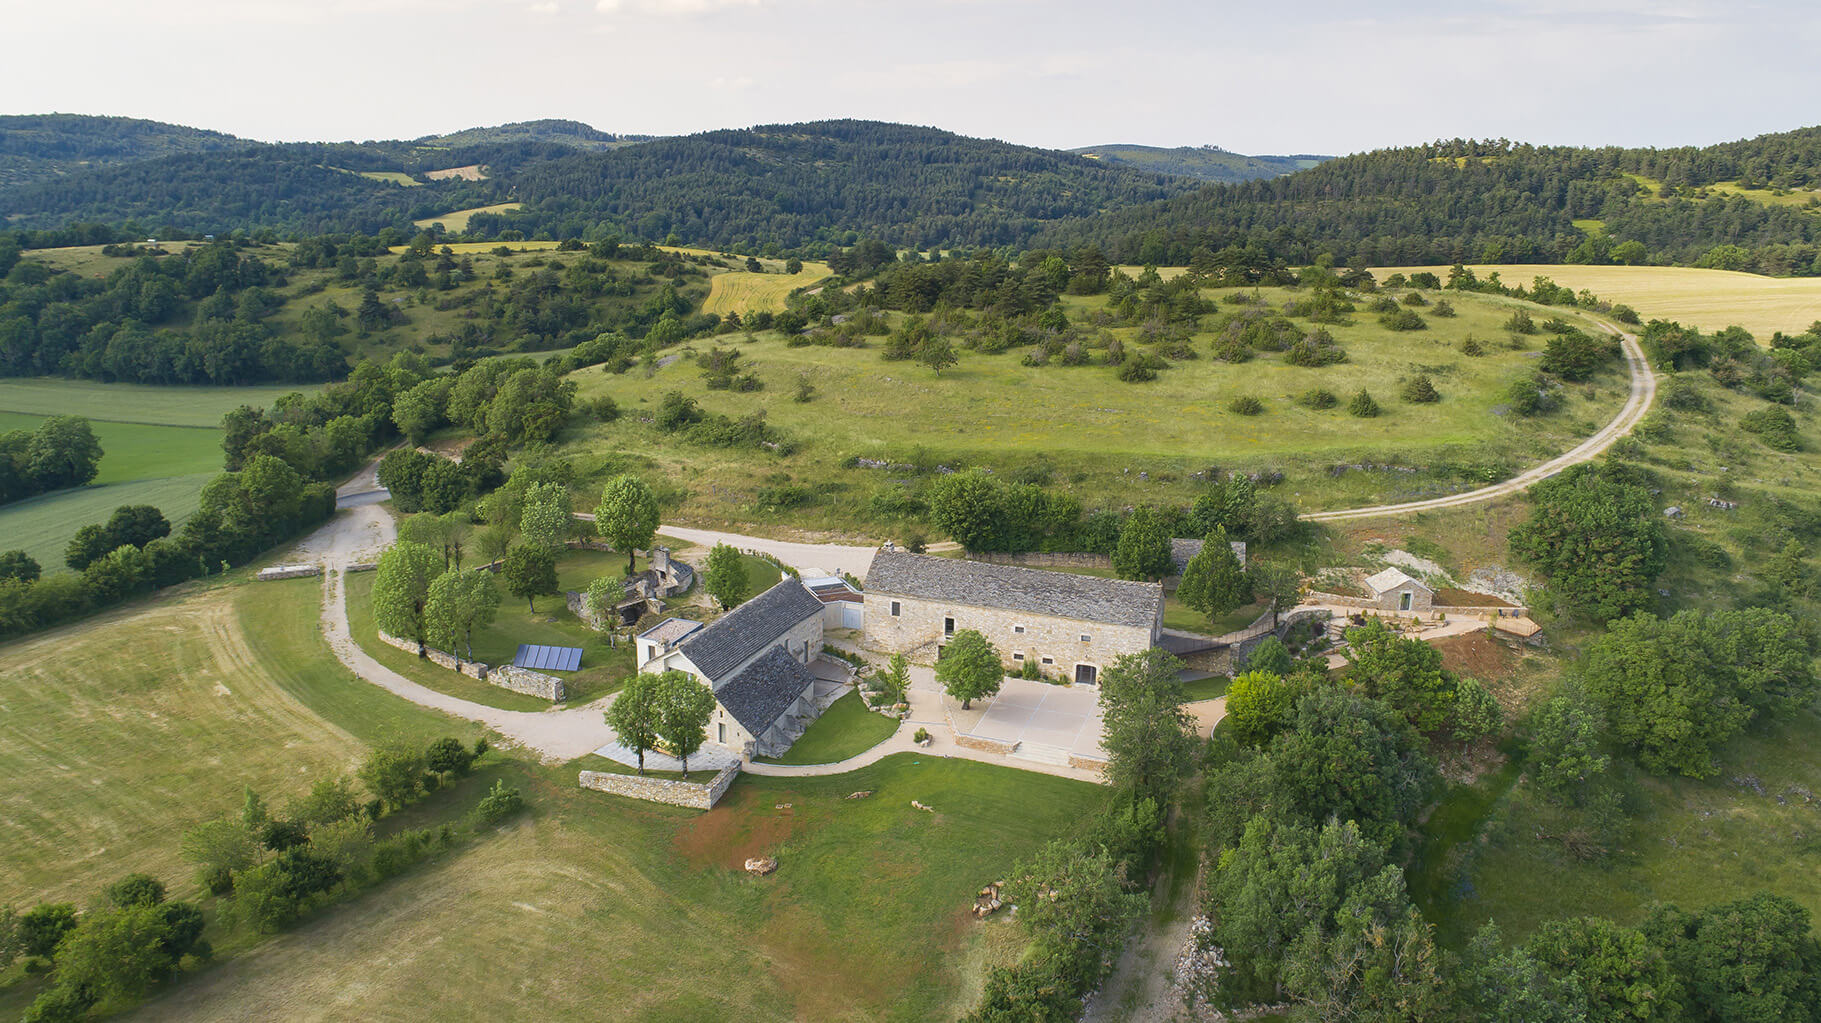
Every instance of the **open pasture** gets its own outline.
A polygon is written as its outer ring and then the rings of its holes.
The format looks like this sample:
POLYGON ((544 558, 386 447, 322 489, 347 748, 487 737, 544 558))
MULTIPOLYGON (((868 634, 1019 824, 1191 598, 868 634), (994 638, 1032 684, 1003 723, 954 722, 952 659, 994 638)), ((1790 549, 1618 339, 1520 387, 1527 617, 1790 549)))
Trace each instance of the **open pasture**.
MULTIPOLYGON (((1644 319, 1673 320, 1710 331, 1733 325, 1742 326, 1764 344, 1776 330, 1799 334, 1821 317, 1821 278, 1774 278, 1739 272, 1677 267, 1504 264, 1471 266, 1481 280, 1496 271, 1507 285, 1528 285, 1537 275, 1578 291, 1587 289, 1604 301, 1632 305, 1644 319)), ((1380 281, 1391 272, 1431 271, 1446 280, 1448 266, 1373 268, 1380 281)))
POLYGON ((194 474, 123 482, 60 491, 0 506, 0 550, 21 549, 38 561, 45 573, 63 570, 65 548, 78 529, 87 524, 105 522, 115 509, 123 505, 151 505, 159 508, 174 528, 199 508, 201 489, 216 475, 215 471, 194 474))
MULTIPOLYGON (((427 229, 440 222, 448 233, 460 233, 466 230, 470 220, 474 215, 484 213, 502 213, 519 209, 523 204, 516 202, 504 203, 456 211, 441 215, 414 221, 414 225, 420 229, 427 229)), ((455 172, 432 172, 431 177, 439 173, 450 174, 455 172)), ((451 246, 461 252, 460 246, 451 246)), ((510 243, 516 246, 525 243, 510 243)))
POLYGON ((219 428, 224 414, 241 405, 265 408, 287 393, 315 391, 319 385, 256 385, 240 387, 206 387, 158 386, 45 377, 0 379, 0 411, 40 416, 79 415, 95 421, 148 424, 162 426, 219 428))

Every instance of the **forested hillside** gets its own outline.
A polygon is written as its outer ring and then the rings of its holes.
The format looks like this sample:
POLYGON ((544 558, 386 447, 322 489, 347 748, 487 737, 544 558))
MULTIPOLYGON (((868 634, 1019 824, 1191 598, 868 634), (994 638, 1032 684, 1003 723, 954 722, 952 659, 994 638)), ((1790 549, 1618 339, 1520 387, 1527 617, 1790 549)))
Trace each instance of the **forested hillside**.
POLYGON ((440 147, 444 148, 521 143, 560 144, 580 149, 603 150, 650 140, 653 136, 615 134, 601 131, 579 121, 556 119, 539 119, 487 127, 476 127, 445 134, 425 136, 413 141, 417 146, 427 148, 440 147))
POLYGON ((65 114, 0 115, 0 189, 54 177, 93 166, 140 161, 178 153, 215 151, 249 144, 233 136, 185 126, 135 118, 65 114))
POLYGON ((1169 174, 1212 182, 1239 182, 1280 176, 1315 166, 1333 157, 1302 154, 1289 156, 1247 156, 1211 146, 1167 148, 1138 145, 1117 144, 1076 149, 1069 151, 1088 158, 1153 173, 1169 174))
POLYGON ((1157 203, 1072 222, 1040 235, 1038 245, 1100 244, 1115 261, 1178 265, 1230 246, 1255 249, 1264 258, 1304 264, 1323 252, 1354 265, 1472 262, 1644 262, 1689 263, 1772 273, 1821 273, 1816 261, 1821 221, 1821 129, 1809 129, 1699 149, 1584 149, 1519 145, 1504 141, 1457 140, 1345 157, 1287 177, 1207 188, 1157 203))

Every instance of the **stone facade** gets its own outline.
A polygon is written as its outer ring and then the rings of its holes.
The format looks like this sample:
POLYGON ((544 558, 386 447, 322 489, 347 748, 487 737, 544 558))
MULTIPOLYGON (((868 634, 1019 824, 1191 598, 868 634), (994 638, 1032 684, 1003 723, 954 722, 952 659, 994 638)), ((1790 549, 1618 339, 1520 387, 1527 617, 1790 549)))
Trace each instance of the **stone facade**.
POLYGON ((1035 660, 1047 674, 1061 673, 1072 681, 1086 681, 1089 673, 1097 681, 1099 673, 1121 655, 1141 652, 1153 646, 1160 625, 1148 629, 922 599, 868 590, 864 598, 864 643, 867 648, 885 652, 901 652, 914 660, 932 663, 949 634, 969 628, 979 632, 998 650, 1010 669, 1018 669, 1028 660, 1035 660))
POLYGON ((669 805, 705 810, 713 808, 740 773, 740 764, 734 763, 728 765, 706 783, 646 777, 605 772, 581 771, 579 775, 580 787, 669 805))

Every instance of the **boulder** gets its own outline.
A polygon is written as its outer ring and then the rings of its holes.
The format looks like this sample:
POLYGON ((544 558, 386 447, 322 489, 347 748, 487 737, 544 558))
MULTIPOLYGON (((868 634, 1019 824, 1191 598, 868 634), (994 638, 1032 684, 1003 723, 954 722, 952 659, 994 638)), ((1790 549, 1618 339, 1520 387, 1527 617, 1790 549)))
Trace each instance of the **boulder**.
POLYGON ((747 858, 744 864, 744 868, 748 873, 758 876, 766 875, 776 870, 779 862, 773 857, 747 858))

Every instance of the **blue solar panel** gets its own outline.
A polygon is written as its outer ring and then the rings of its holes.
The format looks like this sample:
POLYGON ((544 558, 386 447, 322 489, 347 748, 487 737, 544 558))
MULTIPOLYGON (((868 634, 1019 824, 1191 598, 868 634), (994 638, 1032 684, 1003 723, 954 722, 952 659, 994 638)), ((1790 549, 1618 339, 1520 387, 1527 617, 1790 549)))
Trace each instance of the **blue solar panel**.
POLYGON ((583 652, 583 648, 521 644, 512 662, 514 666, 535 670, 574 671, 578 669, 583 652))

